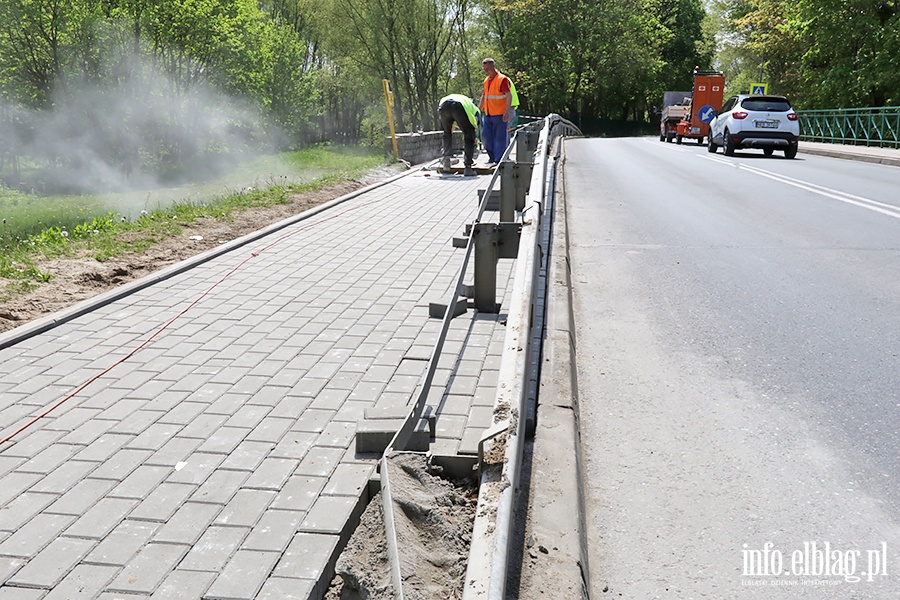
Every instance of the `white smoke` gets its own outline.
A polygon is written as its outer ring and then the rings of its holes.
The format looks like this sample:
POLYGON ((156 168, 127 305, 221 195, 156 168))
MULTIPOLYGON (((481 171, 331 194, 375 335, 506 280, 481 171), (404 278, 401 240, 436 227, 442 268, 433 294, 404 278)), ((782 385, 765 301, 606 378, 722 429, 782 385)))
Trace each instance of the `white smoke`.
POLYGON ((125 70, 126 75, 97 82, 70 83, 53 94, 51 107, 39 111, 0 105, 0 148, 4 149, 4 176, 10 176, 10 166, 19 166, 15 184, 42 193, 98 193, 144 190, 191 181, 200 181, 219 175, 250 154, 269 151, 277 141, 272 128, 251 104, 228 96, 199 81, 177 82, 135 59, 125 70))

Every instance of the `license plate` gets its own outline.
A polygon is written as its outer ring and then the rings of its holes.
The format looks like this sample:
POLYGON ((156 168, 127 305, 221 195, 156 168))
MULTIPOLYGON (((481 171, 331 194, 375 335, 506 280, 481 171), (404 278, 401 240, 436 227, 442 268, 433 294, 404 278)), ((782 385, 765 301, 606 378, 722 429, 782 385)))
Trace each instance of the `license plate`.
POLYGON ((779 121, 771 120, 763 120, 759 121, 755 121, 754 123, 757 128, 778 128, 779 124, 779 121))

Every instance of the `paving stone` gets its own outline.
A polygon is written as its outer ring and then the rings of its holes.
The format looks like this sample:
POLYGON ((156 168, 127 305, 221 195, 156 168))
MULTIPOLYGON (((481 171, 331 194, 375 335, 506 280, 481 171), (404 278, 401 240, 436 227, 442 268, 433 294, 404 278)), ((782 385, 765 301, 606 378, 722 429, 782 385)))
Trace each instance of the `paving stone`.
POLYGON ((146 460, 146 464, 171 466, 174 467, 179 463, 187 460, 190 455, 204 442, 196 438, 185 438, 177 436, 168 441, 150 457, 146 460))
POLYGON ((260 423, 271 410, 271 407, 266 406, 247 404, 238 409, 226 423, 227 426, 237 427, 254 428, 260 423))
POLYGON ((67 536, 100 540, 112 531, 138 504, 138 500, 114 498, 102 498, 93 507, 82 515, 75 523, 65 530, 65 535, 67 536))
MULTIPOLYGON (((28 489, 49 478, 35 473, 27 473, 14 472, 4 475, 0 480, 0 507, 4 506, 11 500, 15 498, 28 489)), ((49 489, 41 490, 35 489, 31 491, 41 491, 61 494, 64 489, 49 489)), ((63 467, 62 466, 56 470, 58 471, 63 467)), ((60 484, 59 488, 64 487, 60 484)))
POLYGON ((167 466, 159 466, 143 465, 136 468, 133 472, 114 488, 109 492, 108 496, 125 498, 142 499, 148 495, 172 472, 172 468, 167 466))
POLYGON ((271 491, 262 490, 240 489, 232 499, 219 514, 215 520, 216 525, 228 525, 242 527, 252 527, 256 524, 275 497, 276 493, 271 491))
POLYGON ((63 495, 45 510, 50 513, 74 515, 80 516, 92 506, 110 490, 115 485, 114 481, 95 479, 84 479, 63 495))
POLYGON ((350 422, 354 423, 363 417, 366 410, 375 404, 371 401, 358 401, 348 400, 343 404, 341 408, 334 416, 332 422, 350 422))
POLYGON ((131 449, 139 449, 157 451, 173 438, 184 427, 181 425, 162 423, 158 421, 149 426, 139 435, 130 440, 126 446, 131 449))
POLYGON ((192 572, 197 571, 207 571, 217 573, 224 567, 228 560, 239 547, 250 531, 250 527, 211 526, 204 533, 198 542, 194 544, 183 561, 179 564, 179 568, 192 572))
POLYGON ((253 471, 271 451, 274 445, 266 442, 260 442, 244 441, 237 446, 228 456, 220 468, 229 469, 253 471))
POLYGON ((340 538, 336 535, 302 532, 296 534, 273 572, 273 576, 297 579, 304 579, 317 580, 323 572, 328 572, 332 570, 337 557, 335 556, 340 538))
POLYGON ((230 427, 222 426, 210 435, 206 441, 199 447, 199 451, 206 452, 227 454, 233 451, 249 434, 252 430, 246 427, 230 427))
POLYGON ((468 420, 466 416, 458 415, 446 415, 441 415, 436 421, 435 438, 449 438, 460 439, 463 435, 468 420))
MULTIPOLYGON (((5 582, 23 565, 26 563, 26 559, 20 558, 8 557, 0 556, 0 581, 5 582)), ((0 594, 7 588, 0 585, 0 594)))
MULTIPOLYGON (((311 402, 308 406, 312 409, 321 410, 325 410, 333 412, 337 411, 350 394, 350 388, 346 389, 330 389, 326 388, 321 391, 311 402)), ((328 384, 331 386, 332 382, 328 384)))
POLYGON ((238 394, 230 392, 222 395, 205 410, 209 414, 217 414, 229 416, 233 415, 240 407, 245 405, 249 401, 252 396, 245 394, 238 394))
POLYGON ((43 494, 26 492, 19 495, 14 499, 5 505, 0 512, 0 530, 5 531, 15 531, 57 499, 59 496, 52 494, 43 494))
POLYGON ((323 496, 318 497, 313 506, 305 516, 299 527, 299 531, 313 533, 323 533, 339 535, 346 531, 348 522, 352 520, 354 515, 361 512, 361 504, 358 498, 343 496, 323 496))
POLYGON ((114 428, 114 431, 125 433, 132 433, 136 434, 142 431, 143 427, 138 430, 127 430, 126 423, 131 418, 135 418, 140 416, 146 418, 146 413, 154 413, 152 422, 162 415, 152 410, 142 411, 140 410, 149 404, 148 400, 138 399, 121 398, 121 393, 114 390, 105 390, 111 398, 111 403, 109 407, 105 408, 98 418, 116 421, 122 421, 121 425, 114 428))
POLYGON ((45 474, 49 474, 67 460, 80 451, 83 447, 74 445, 56 443, 46 448, 20 466, 18 470, 25 472, 45 474))
POLYGON ((119 571, 118 567, 112 566, 90 565, 81 564, 77 566, 56 586, 42 600, 90 600, 100 593, 119 571))
POLYGON ((152 600, 186 600, 192 598, 201 598, 217 576, 213 573, 203 573, 195 571, 189 571, 177 569, 170 574, 166 578, 152 595, 152 600))
POLYGON ((159 418, 159 423, 169 423, 183 426, 190 423, 207 408, 207 404, 203 402, 179 402, 175 407, 159 418))
POLYGON ((319 477, 303 475, 294 475, 288 480, 272 502, 270 508, 297 511, 307 511, 311 509, 323 487, 329 480, 325 477, 319 477))
POLYGON ((271 416, 267 416, 259 423, 247 437, 248 440, 253 441, 271 442, 277 444, 292 426, 294 419, 286 418, 279 418, 271 416))
POLYGON ((328 382, 328 378, 312 378, 305 374, 298 382, 291 387, 290 395, 303 396, 313 398, 323 389, 328 382))
POLYGON ((163 525, 156 523, 127 519, 122 522, 97 545, 85 559, 86 563, 122 566, 128 563, 139 550, 151 539, 153 534, 163 525))
POLYGON ((336 411, 328 410, 322 410, 309 408, 298 418, 292 428, 293 431, 301 431, 318 433, 322 431, 334 415, 336 411))
POLYGON ((39 600, 46 592, 46 590, 40 589, 32 589, 8 586, 0 587, 0 600, 39 600))
POLYGON ((250 471, 218 469, 208 477, 206 481, 191 497, 192 501, 224 505, 231 501, 232 498, 250 475, 250 471))
POLYGON ((323 477, 327 477, 331 475, 343 455, 343 450, 339 448, 317 447, 312 448, 301 461, 294 474, 323 477))
MULTIPOLYGON (((134 410, 131 414, 120 420, 110 417, 110 420, 117 421, 109 430, 110 433, 118 433, 134 435, 138 435, 143 432, 165 413, 161 411, 147 410, 134 410)), ((102 413, 101 418, 108 419, 106 413, 102 413)))
POLYGON ((274 577, 269 577, 256 597, 256 600, 314 600, 320 597, 317 588, 317 581, 309 579, 298 579, 274 577))
POLYGON ((76 460, 101 462, 105 461, 115 454, 132 439, 132 435, 112 433, 108 432, 103 434, 75 455, 76 460))
POLYGON ((80 562, 97 542, 89 540, 60 537, 54 540, 35 557, 8 579, 7 584, 29 587, 50 588, 55 587, 72 568, 80 562))
POLYGON ((101 409, 95 409, 80 407, 76 407, 69 410, 60 416, 55 417, 44 426, 48 429, 65 431, 67 433, 75 430, 79 427, 98 415, 101 409))
POLYGON ((103 479, 111 479, 117 481, 122 481, 139 465, 145 461, 152 453, 145 450, 138 450, 122 449, 102 464, 90 474, 92 478, 103 479))
POLYGON ((375 472, 376 465, 363 463, 341 463, 336 468, 334 473, 323 490, 322 494, 333 495, 344 495, 359 498, 368 484, 368 482, 375 472))
POLYGON ((95 418, 81 425, 76 429, 73 428, 70 432, 60 439, 60 442, 66 444, 85 445, 90 444, 110 429, 115 423, 114 421, 104 420, 95 418))
POLYGON ((439 419, 445 415, 468 416, 471 408, 472 400, 472 396, 467 396, 452 394, 447 394, 442 400, 439 406, 438 411, 439 419))
POLYGON ((160 542, 177 543, 191 545, 197 541, 222 509, 220 505, 192 502, 187 502, 178 509, 175 513, 153 538, 153 542, 160 542))
POLYGON ((215 454, 196 452, 187 457, 185 461, 180 462, 175 465, 174 470, 168 477, 166 481, 174 483, 186 483, 198 485, 202 484, 215 470, 224 460, 226 456, 219 454, 215 454))
POLYGON ((348 448, 353 440, 356 433, 356 428, 354 424, 349 422, 343 422, 333 421, 327 425, 319 436, 316 443, 320 446, 340 448, 348 448))
POLYGON ((151 492, 129 516, 133 519, 162 522, 168 521, 175 512, 197 488, 193 485, 170 483, 162 483, 151 492))
POLYGON ((253 600, 279 558, 279 554, 275 552, 263 552, 244 550, 239 550, 226 565, 207 592, 204 598, 211 600, 253 600))
POLYGON ((0 555, 30 558, 34 556, 49 543, 58 536, 60 532, 75 520, 75 516, 63 515, 56 515, 43 513, 37 515, 3 541, 0 545, 0 555))
POLYGON ((270 458, 265 459, 244 484, 244 487, 250 489, 258 489, 279 490, 290 476, 293 472, 297 465, 296 460, 281 458, 270 458))
POLYGON ((118 576, 109 584, 107 591, 115 593, 136 594, 151 594, 187 553, 189 548, 185 545, 157 543, 150 543, 143 548, 120 572, 118 576))
POLYGON ((224 415, 203 414, 196 417, 178 433, 180 437, 191 438, 197 438, 202 440, 206 440, 225 423, 228 417, 224 415))
POLYGON ((270 510, 266 511, 244 542, 241 548, 245 550, 271 551, 280 553, 285 550, 296 532, 299 525, 306 513, 302 511, 280 510, 270 510))

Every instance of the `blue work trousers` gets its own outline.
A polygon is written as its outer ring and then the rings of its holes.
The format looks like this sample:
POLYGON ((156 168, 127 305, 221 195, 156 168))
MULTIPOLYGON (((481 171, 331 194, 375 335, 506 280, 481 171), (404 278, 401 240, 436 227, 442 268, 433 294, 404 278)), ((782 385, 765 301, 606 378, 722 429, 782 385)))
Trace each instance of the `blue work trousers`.
POLYGON ((483 122, 482 137, 484 145, 489 157, 490 162, 495 163, 499 162, 508 144, 508 137, 507 124, 503 119, 502 115, 485 116, 483 122))

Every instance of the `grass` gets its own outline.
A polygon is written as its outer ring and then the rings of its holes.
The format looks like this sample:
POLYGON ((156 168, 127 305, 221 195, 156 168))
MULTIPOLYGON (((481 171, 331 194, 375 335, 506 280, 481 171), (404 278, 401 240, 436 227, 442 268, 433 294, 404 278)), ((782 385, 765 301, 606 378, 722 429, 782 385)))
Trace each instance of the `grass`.
POLYGON ((130 251, 143 251, 171 236, 179 235, 184 225, 202 218, 230 220, 236 212, 291 202, 290 196, 320 189, 341 182, 356 179, 371 169, 384 164, 382 154, 360 148, 322 146, 262 158, 243 164, 224 180, 213 185, 195 186, 140 192, 146 198, 145 207, 153 197, 158 207, 151 210, 145 208, 135 215, 133 198, 110 195, 41 197, 0 187, 0 302, 34 289, 43 282, 51 280, 53 275, 38 268, 41 260, 67 256, 87 255, 103 261, 130 251))

